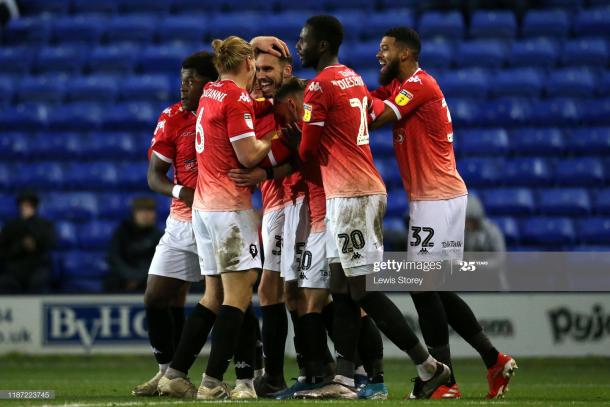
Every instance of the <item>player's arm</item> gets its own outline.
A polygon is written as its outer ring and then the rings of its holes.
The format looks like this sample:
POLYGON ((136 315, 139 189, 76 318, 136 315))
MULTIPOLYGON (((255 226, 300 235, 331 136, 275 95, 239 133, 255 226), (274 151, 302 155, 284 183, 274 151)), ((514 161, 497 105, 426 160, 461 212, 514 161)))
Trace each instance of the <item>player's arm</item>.
MULTIPOLYGON (((327 117, 328 111, 332 105, 332 94, 331 96, 332 87, 328 87, 324 82, 313 81, 309 83, 304 95, 304 112, 302 132, 299 148, 299 156, 302 162, 307 162, 317 160, 322 134, 323 136, 325 123, 327 117)), ((294 132, 297 129, 289 129, 294 132)))
POLYGON ((194 195, 194 189, 183 186, 176 185, 168 179, 167 174, 171 167, 172 163, 171 161, 164 160, 165 157, 161 158, 160 154, 154 151, 153 151, 150 158, 147 174, 148 187, 153 191, 170 197, 174 197, 180 199, 186 203, 189 207, 192 206, 194 195))
POLYGON ((430 92, 427 86, 420 80, 417 81, 405 82, 393 92, 391 96, 384 100, 385 106, 383 111, 368 127, 373 130, 386 124, 395 122, 400 120, 427 101, 430 97, 430 92))
POLYGON ((255 135, 254 131, 251 132, 231 137, 230 140, 239 162, 246 168, 254 168, 266 157, 271 147, 271 142, 276 133, 275 131, 269 133, 259 139, 255 135))
POLYGON ((228 176, 234 181, 236 185, 244 187, 252 186, 256 186, 261 182, 269 178, 270 173, 272 175, 271 179, 278 180, 282 179, 290 175, 294 170, 292 164, 288 162, 278 166, 265 169, 258 167, 250 169, 233 169, 228 172, 228 176))

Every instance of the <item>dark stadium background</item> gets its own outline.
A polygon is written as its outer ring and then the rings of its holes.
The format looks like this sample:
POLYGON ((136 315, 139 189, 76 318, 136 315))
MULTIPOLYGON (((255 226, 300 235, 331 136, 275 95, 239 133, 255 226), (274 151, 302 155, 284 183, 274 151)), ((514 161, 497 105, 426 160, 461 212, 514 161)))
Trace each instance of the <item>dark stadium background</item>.
MULTIPOLYGON (((38 190, 42 201, 41 214, 55 221, 60 240, 54 259, 54 278, 64 292, 98 292, 107 269, 105 258, 108 241, 115 226, 128 214, 131 197, 149 193, 159 203, 159 222, 165 221, 170 199, 150 193, 146 183, 146 152, 160 110, 179 100, 179 71, 181 59, 194 51, 209 49, 210 40, 234 34, 249 38, 259 34, 277 35, 293 46, 306 17, 322 11, 334 14, 344 23, 346 36, 341 54, 342 62, 356 69, 372 89, 377 85, 378 64, 375 56, 382 33, 391 26, 406 25, 418 29, 424 42, 420 65, 436 77, 445 94, 453 120, 458 167, 471 192, 479 195, 489 216, 501 227, 510 250, 610 250, 610 0, 485 1, 342 0, 277 1, 227 0, 216 1, 172 0, 20 0, 21 16, 0 30, 0 225, 16 213, 15 197, 20 189, 38 190)), ((406 233, 402 216, 408 205, 393 156, 391 131, 383 128, 370 137, 375 160, 389 190, 388 210, 384 224, 388 233, 406 233)), ((301 70, 295 61, 296 74, 308 79, 314 72, 301 70)))

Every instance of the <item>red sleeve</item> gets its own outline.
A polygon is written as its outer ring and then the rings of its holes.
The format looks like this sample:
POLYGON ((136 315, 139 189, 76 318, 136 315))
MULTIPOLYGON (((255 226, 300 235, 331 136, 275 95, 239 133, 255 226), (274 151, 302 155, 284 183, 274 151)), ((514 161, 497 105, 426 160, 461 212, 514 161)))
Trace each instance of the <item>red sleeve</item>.
POLYGON ((168 129, 169 124, 169 116, 166 109, 158 118, 157 126, 156 126, 148 153, 149 160, 153 152, 154 152, 157 157, 168 163, 173 163, 176 152, 176 147, 175 142, 171 137, 171 133, 168 129))
POLYGON ((331 89, 325 83, 313 80, 309 83, 305 91, 304 98, 304 111, 301 143, 299 149, 299 155, 302 161, 308 161, 316 157, 319 149, 320 142, 324 129, 325 122, 329 110, 332 105, 332 100, 331 89))
POLYGON ((324 129, 325 128, 321 126, 309 125, 305 125, 303 126, 301 142, 299 148, 299 156, 302 162, 308 162, 316 159, 319 150, 320 142, 324 129))
POLYGON ((388 98, 392 95, 392 83, 389 84, 381 87, 380 87, 371 92, 372 96, 379 99, 384 100, 388 98))
POLYGON ((377 118, 381 114, 382 114, 385 109, 385 105, 384 101, 373 96, 369 94, 369 105, 367 109, 367 118, 369 124, 377 118))
POLYGON ((227 133, 230 141, 233 142, 243 139, 243 138, 255 136, 254 125, 254 111, 252 101, 247 93, 244 91, 240 93, 236 92, 232 93, 227 96, 227 101, 225 105, 225 113, 227 129, 227 133))
POLYGON ((432 95, 428 84, 424 83, 420 77, 416 75, 414 75, 407 80, 393 93, 391 97, 387 98, 384 103, 392 109, 399 120, 430 99, 432 95))
POLYGON ((259 117, 264 116, 268 114, 273 111, 273 100, 271 99, 260 98, 258 99, 253 100, 253 106, 255 117, 259 117))

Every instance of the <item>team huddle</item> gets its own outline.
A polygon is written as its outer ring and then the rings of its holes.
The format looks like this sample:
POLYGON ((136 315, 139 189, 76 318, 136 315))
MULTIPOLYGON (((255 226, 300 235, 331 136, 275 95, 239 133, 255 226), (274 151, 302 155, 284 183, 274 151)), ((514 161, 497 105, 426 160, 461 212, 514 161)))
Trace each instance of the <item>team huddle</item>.
POLYGON ((150 342, 160 369, 155 377, 133 389, 133 395, 165 395, 180 398, 216 399, 293 398, 318 399, 384 399, 389 396, 384 380, 382 332, 416 365, 417 375, 408 398, 428 400, 461 397, 451 363, 448 329, 449 325, 480 354, 487 369, 488 399, 504 396, 517 363, 492 345, 467 304, 453 292, 412 293, 425 343, 421 343, 398 308, 384 293, 366 291, 366 276, 374 272, 374 264, 383 259, 383 222, 387 197, 385 185, 374 164, 369 142, 369 130, 393 123, 393 139, 398 167, 409 202, 409 242, 406 253, 410 260, 461 260, 464 244, 446 245, 442 242, 464 240, 467 189, 455 166, 451 117, 444 97, 435 79, 419 67, 420 40, 415 30, 402 27, 389 29, 382 38, 378 54, 381 87, 369 91, 358 73, 339 62, 338 55, 343 38, 342 24, 333 16, 313 16, 305 22, 295 48, 304 68, 316 70, 310 82, 292 76, 292 59, 285 42, 273 37, 256 37, 249 42, 234 36, 212 42, 214 53, 196 52, 183 61, 181 73, 181 101, 167 108, 160 116, 149 152, 148 182, 152 190, 173 197, 166 228, 151 264, 145 297, 150 342), (288 387, 284 378, 284 352, 288 329, 287 308, 292 321, 299 373, 297 382, 288 387), (196 388, 186 376, 211 332, 211 351, 201 384, 196 388), (205 278, 205 292, 185 322, 184 305, 190 283, 198 281, 205 278), (253 288, 260 276, 258 294, 262 315, 262 330, 251 304, 253 288), (257 187, 261 189, 263 208, 262 223, 252 205, 252 192, 257 187), (222 379, 233 359, 237 381, 230 388, 222 379), (166 178, 173 165, 174 180, 166 178), (327 338, 331 339, 335 352, 329 350, 327 338))

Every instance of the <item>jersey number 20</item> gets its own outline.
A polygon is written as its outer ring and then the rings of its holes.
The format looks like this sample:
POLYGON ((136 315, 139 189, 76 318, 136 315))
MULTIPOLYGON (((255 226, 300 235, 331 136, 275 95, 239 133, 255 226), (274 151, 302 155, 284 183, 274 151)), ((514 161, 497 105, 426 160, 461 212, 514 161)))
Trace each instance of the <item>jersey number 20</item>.
POLYGON ((357 145, 368 145, 369 143, 368 125, 367 116, 367 97, 365 97, 361 100, 357 98, 351 98, 349 101, 351 106, 359 109, 360 115, 360 123, 357 138, 357 145))

